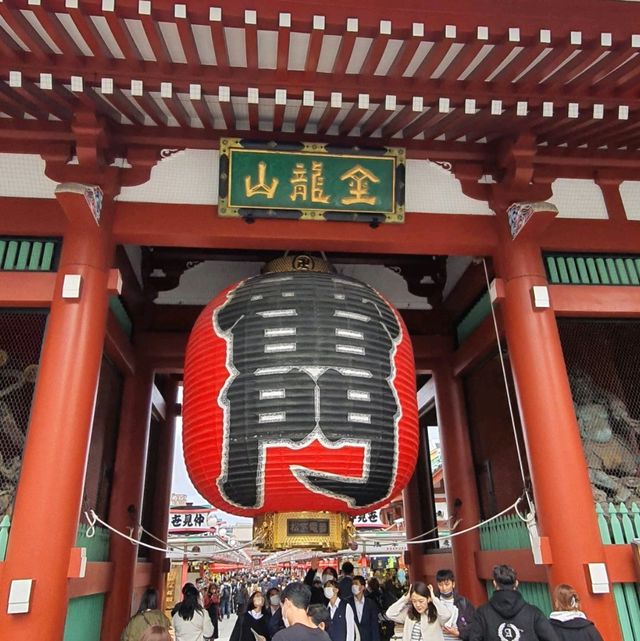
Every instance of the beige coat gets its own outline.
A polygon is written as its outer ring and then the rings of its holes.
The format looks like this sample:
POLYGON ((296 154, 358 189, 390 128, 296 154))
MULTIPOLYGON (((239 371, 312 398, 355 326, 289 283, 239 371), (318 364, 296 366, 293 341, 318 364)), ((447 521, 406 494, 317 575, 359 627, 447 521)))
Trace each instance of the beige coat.
MULTIPOLYGON (((422 633, 423 641, 443 641, 443 637, 442 626, 446 624, 451 617, 451 613, 448 607, 436 596, 432 599, 437 611, 437 620, 432 623, 429 622, 426 614, 422 614, 420 621, 422 633)), ((405 595, 389 607, 386 612, 386 616, 390 619, 398 623, 404 624, 403 633, 403 641, 410 641, 414 621, 408 618, 408 611, 410 604, 408 595, 405 595)))

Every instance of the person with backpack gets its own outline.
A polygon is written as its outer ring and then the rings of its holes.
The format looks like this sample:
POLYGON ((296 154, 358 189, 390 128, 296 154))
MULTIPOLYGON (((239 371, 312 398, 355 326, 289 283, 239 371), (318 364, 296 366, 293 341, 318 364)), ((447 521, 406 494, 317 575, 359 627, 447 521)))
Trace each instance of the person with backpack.
POLYGON ((525 602, 521 594, 517 589, 518 585, 517 575, 514 569, 506 565, 498 565, 493 568, 493 583, 495 590, 488 603, 484 604, 478 608, 470 627, 467 637, 468 641, 498 641, 522 639, 528 641, 560 641, 549 621, 538 608, 525 602))
POLYGON ((121 635, 120 641, 139 641, 147 629, 154 627, 160 627, 168 630, 171 626, 171 622, 158 607, 158 591, 152 588, 148 588, 144 593, 137 612, 130 620, 121 635))
POLYGON ((174 607, 173 612, 173 625, 176 637, 176 641, 204 641, 213 637, 214 633, 214 627, 208 613, 200 603, 199 596, 199 592, 193 584, 186 584, 183 588, 183 600, 174 607))
POLYGON ((580 600, 577 592, 572 586, 565 584, 559 584, 553 592, 553 602, 555 610, 550 615, 550 622, 560 641, 603 641, 602 636, 594 625, 580 609, 580 600))
POLYGON ((457 593, 454 573, 449 569, 440 569, 436 574, 436 581, 438 588, 438 596, 443 603, 448 606, 452 614, 451 618, 443 627, 443 634, 445 641, 454 641, 459 638, 466 640, 468 633, 468 629, 475 613, 475 609, 468 599, 462 596, 457 593))

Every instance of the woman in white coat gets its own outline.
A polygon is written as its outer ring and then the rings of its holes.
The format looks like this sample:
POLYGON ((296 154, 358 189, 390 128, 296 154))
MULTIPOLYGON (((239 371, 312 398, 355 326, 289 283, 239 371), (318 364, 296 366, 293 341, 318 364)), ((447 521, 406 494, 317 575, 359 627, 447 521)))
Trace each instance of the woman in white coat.
POLYGON ((448 607, 434 595, 432 586, 421 582, 416 582, 412 586, 408 594, 401 597, 386 610, 386 617, 398 623, 404 624, 403 635, 403 641, 443 641, 444 637, 442 628, 452 616, 448 607))
POLYGON ((201 605, 199 599, 199 592, 196 587, 191 584, 187 584, 183 589, 183 601, 178 604, 174 607, 172 621, 176 637, 176 641, 203 641, 214 636, 214 628, 208 613, 201 605))

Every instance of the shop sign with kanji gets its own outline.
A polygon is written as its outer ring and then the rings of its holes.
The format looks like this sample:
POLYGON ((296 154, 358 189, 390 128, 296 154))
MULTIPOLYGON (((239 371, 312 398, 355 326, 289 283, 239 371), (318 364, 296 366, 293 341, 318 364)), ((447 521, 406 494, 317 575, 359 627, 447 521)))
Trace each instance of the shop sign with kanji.
POLYGON ((357 221, 375 224, 383 222, 404 222, 405 150, 397 148, 361 149, 356 150, 333 147, 317 143, 269 144, 222 138, 220 142, 220 177, 218 210, 220 215, 242 217, 249 221, 258 218, 274 218, 357 221))
POLYGON ((357 529, 366 528, 381 528, 385 527, 381 519, 380 508, 372 511, 353 517, 353 524, 357 529))
POLYGON ((214 511, 206 510, 195 510, 171 509, 169 521, 169 533, 174 534, 190 532, 204 532, 213 531, 217 522, 214 511))

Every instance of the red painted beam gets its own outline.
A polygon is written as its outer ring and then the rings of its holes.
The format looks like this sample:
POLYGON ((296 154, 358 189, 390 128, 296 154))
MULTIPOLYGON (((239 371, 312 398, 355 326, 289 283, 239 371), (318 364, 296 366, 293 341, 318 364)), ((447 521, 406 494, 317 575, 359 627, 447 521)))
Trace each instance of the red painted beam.
POLYGON ((358 74, 364 76, 372 76, 379 65, 390 38, 387 34, 379 34, 373 40, 363 63, 358 74))
POLYGON ((334 63, 332 73, 339 75, 345 74, 348 64, 352 54, 356 39, 358 34, 354 32, 343 32, 337 54, 334 63))
POLYGON ((107 322, 105 338, 105 351, 121 373, 125 375, 133 374, 135 370, 135 358, 131 344, 127 336, 121 327, 113 312, 109 311, 107 322))
POLYGON ((608 220, 584 220, 556 219, 542 237, 541 244, 544 250, 596 252, 637 253, 640 246, 640 222, 630 221, 623 224, 618 224, 608 220))
MULTIPOLYGON (((138 18, 142 25, 155 59, 161 68, 168 69, 172 61, 167 46, 160 29, 158 22, 150 15, 141 14, 138 18)), ((127 27, 123 25, 123 29, 127 27)))
POLYGON ((87 14, 81 9, 67 9, 66 12, 70 17, 73 23, 86 43, 96 59, 105 60, 113 57, 101 36, 99 34, 95 26, 87 14))
MULTIPOLYGON (((492 317, 488 316, 457 350, 453 353, 452 362, 452 368, 455 376, 460 376, 469 369, 479 360, 486 356, 491 350, 495 349, 497 341, 492 317)), ((496 313, 500 335, 503 335, 500 311, 496 308, 496 313)))
POLYGON ((290 28, 281 27, 278 29, 277 40, 277 49, 276 68, 285 78, 288 68, 289 55, 290 45, 290 28))
POLYGON ((0 15, 8 25, 29 49, 31 53, 41 64, 47 64, 55 54, 26 19, 19 10, 10 8, 6 2, 0 3, 0 15))
POLYGON ((56 273, 48 273, 10 272, 0 272, 0 307, 31 307, 44 308, 49 307, 54 293, 56 273))
POLYGON ((475 559, 478 577, 484 580, 492 580, 493 576, 493 566, 506 564, 517 569, 518 576, 518 580, 522 582, 530 582, 546 584, 547 580, 546 568, 542 565, 535 565, 532 553, 528 547, 523 549, 480 551, 476 553, 475 559))
POLYGON ((250 225, 241 220, 217 217, 215 206, 145 204, 118 202, 114 232, 117 242, 146 245, 260 249, 285 249, 293 246, 318 251, 346 251, 360 253, 383 253, 485 255, 491 254, 497 242, 494 217, 485 216, 425 214, 407 213, 404 224, 390 224, 374 229, 366 225, 356 223, 318 222, 319 223, 281 220, 258 220, 250 225))
POLYGON ((67 595, 68 599, 76 598, 96 594, 103 594, 109 591, 111 587, 113 568, 112 562, 88 562, 86 568, 86 574, 84 578, 72 578, 68 580, 67 595))
POLYGON ((244 30, 245 34, 245 46, 247 67, 248 73, 254 73, 258 68, 258 49, 257 28, 257 24, 245 24, 244 30))
POLYGON ((317 69, 320 54, 325 31, 318 29, 312 29, 309 38, 304 68, 305 73, 315 73, 317 69))
POLYGON ((552 306, 557 315, 572 317, 595 317, 628 318, 640 317, 640 288, 629 286, 550 285, 549 289, 552 306))
POLYGON ((178 32, 181 45, 187 61, 187 64, 196 67, 201 67, 201 62, 198 51, 190 20, 188 16, 187 19, 181 18, 176 18, 175 22, 178 32))
POLYGON ((0 217, 0 235, 17 236, 62 237, 66 226, 66 220, 62 210, 55 199, 35 199, 8 197, 0 197, 0 209, 3 213, 0 217))
POLYGON ((212 39, 218 72, 225 75, 229 73, 230 68, 229 61, 228 49, 225 36, 224 29, 221 21, 213 21, 211 24, 211 29, 212 39))

